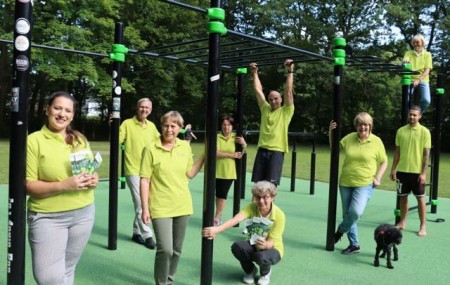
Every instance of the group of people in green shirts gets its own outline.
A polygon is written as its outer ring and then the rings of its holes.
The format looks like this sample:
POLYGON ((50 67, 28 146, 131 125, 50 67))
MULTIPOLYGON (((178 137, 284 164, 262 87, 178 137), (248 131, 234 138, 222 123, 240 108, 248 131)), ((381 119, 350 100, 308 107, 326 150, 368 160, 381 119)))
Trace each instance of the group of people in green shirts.
MULTIPOLYGON (((71 125, 76 107, 76 101, 68 92, 52 93, 46 109, 47 121, 41 130, 28 135, 26 188, 29 195, 28 206, 29 241, 32 253, 33 274, 37 284, 73 284, 76 265, 88 241, 94 222, 95 208, 93 191, 100 181, 96 172, 73 173, 70 157, 75 153, 82 153, 93 159, 87 139, 79 132, 72 129, 71 125)), ((190 142, 177 138, 184 125, 184 120, 178 111, 169 111, 161 117, 161 134, 152 122, 147 119, 152 110, 152 102, 146 97, 137 102, 136 116, 123 121, 120 127, 119 140, 125 147, 125 177, 132 196, 135 212, 131 240, 150 249, 156 249, 154 268, 154 280, 156 284, 170 284, 174 282, 189 218, 193 213, 192 199, 187 182, 200 171, 204 163, 204 154, 194 161, 190 142), (150 221, 153 227, 155 242, 150 225, 150 221)), ((294 61, 288 58, 284 63, 286 78, 283 98, 278 91, 270 91, 266 99, 258 73, 258 64, 250 64, 257 102, 261 113, 260 132, 252 176, 252 201, 230 220, 223 222, 222 215, 229 189, 236 176, 234 160, 242 158, 246 145, 245 139, 232 133, 234 118, 225 115, 221 120, 221 131, 217 136, 216 214, 212 226, 202 229, 202 237, 211 239, 221 232, 243 221, 247 231, 247 240, 234 242, 230 250, 239 261, 244 273, 242 281, 247 284, 270 284, 271 266, 279 262, 284 254, 283 235, 286 215, 274 203, 281 175, 284 156, 288 151, 288 127, 294 113, 293 87, 294 61), (241 144, 243 151, 236 151, 235 143, 241 144)), ((379 138, 372 134, 373 121, 370 115, 364 112, 357 115, 354 122, 357 132, 348 135, 341 140, 340 144, 345 156, 340 182, 343 211, 343 220, 335 234, 335 242, 345 233, 349 234, 350 246, 342 252, 346 254, 359 252, 356 225, 375 187, 379 185, 388 162, 383 144, 379 138), (354 207, 352 199, 359 199, 361 206, 354 207)), ((396 181, 401 204, 401 217, 398 228, 406 228, 407 196, 412 190, 418 201, 421 224, 419 235, 426 236, 425 219, 424 185, 426 178, 426 169, 431 143, 429 131, 418 122, 424 109, 414 105, 409 112, 409 124, 398 130, 396 138, 396 150, 390 177, 396 181)), ((428 82, 429 68, 426 64, 425 69, 414 82, 414 87, 428 82)), ((405 58, 414 64, 420 61, 420 51, 405 58)), ((413 46, 423 46, 424 42, 421 37, 413 39, 413 46)), ((337 126, 331 121, 330 134, 337 126)))

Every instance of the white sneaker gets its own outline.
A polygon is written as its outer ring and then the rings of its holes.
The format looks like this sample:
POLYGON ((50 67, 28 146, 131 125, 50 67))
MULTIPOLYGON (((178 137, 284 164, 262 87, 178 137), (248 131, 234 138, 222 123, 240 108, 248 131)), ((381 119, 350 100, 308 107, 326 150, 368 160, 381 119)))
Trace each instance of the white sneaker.
POLYGON ((269 285, 270 281, 271 269, 268 274, 261 276, 258 280, 257 284, 260 285, 269 285))
POLYGON ((243 279, 242 279, 245 284, 254 284, 255 278, 256 278, 257 270, 255 267, 254 270, 250 273, 249 274, 245 273, 243 279))

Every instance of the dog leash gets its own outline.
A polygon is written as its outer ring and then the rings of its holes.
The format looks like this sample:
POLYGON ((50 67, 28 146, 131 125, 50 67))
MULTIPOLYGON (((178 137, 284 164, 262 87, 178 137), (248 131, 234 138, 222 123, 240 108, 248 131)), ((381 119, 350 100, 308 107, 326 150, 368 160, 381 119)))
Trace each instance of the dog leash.
POLYGON ((439 223, 441 222, 445 222, 445 219, 441 218, 438 218, 433 220, 431 219, 427 219, 427 221, 439 223))

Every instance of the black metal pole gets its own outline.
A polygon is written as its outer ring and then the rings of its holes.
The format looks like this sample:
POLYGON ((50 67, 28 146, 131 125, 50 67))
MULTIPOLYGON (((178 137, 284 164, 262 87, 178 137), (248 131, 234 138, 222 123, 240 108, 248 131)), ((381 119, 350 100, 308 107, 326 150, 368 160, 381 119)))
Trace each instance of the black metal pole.
POLYGON ((113 62, 113 72, 112 77, 113 81, 112 96, 112 104, 111 108, 112 112, 112 116, 110 142, 110 163, 109 174, 110 178, 109 189, 109 209, 108 232, 108 249, 113 250, 117 250, 117 241, 118 193, 118 169, 119 141, 120 113, 121 103, 121 84, 123 61, 119 58, 114 56, 123 54, 123 52, 119 50, 114 49, 123 45, 123 23, 119 22, 115 24, 115 30, 113 50, 113 54, 111 55, 113 62))
POLYGON ((330 251, 334 251, 334 234, 336 226, 337 191, 338 187, 339 161, 339 143, 341 135, 342 98, 341 90, 342 91, 341 85, 343 70, 343 66, 345 63, 345 50, 343 55, 338 53, 343 50, 345 43, 345 39, 338 38, 333 40, 334 46, 334 52, 336 52, 335 58, 333 87, 334 93, 333 101, 334 105, 333 116, 333 120, 337 123, 337 127, 332 132, 332 141, 330 165, 330 179, 329 192, 328 215, 327 231, 326 250, 330 251))
POLYGON ((25 283, 25 249, 26 193, 25 182, 26 160, 27 126, 30 69, 31 61, 31 46, 32 14, 32 4, 16 0, 15 5, 14 43, 13 62, 13 75, 11 109, 11 127, 10 150, 9 173, 9 191, 8 232, 7 283, 13 285, 25 283))
POLYGON ((435 95, 434 105, 435 109, 434 120, 433 141, 433 147, 434 151, 433 160, 432 176, 431 207, 431 213, 437 213, 437 206, 439 179, 440 154, 441 144, 442 115, 443 97, 444 92, 443 87, 443 78, 442 74, 438 74, 436 90, 435 95))
MULTIPOLYGON (((244 103, 243 101, 244 95, 245 77, 247 68, 244 73, 244 69, 238 69, 237 74, 237 88, 236 113, 235 117, 236 135, 239 136, 243 136, 243 109, 244 103)), ((240 198, 242 189, 245 189, 242 185, 246 183, 242 176, 243 162, 242 158, 236 160, 236 170, 237 178, 234 184, 233 207, 233 216, 239 212, 240 208, 240 198)), ((236 151, 242 151, 243 149, 240 144, 236 144, 236 151)))
POLYGON ((292 154, 291 171, 291 178, 290 182, 291 182, 290 186, 290 190, 291 192, 295 192, 296 171, 296 162, 297 158, 296 145, 295 139, 294 137, 293 146, 292 154))
POLYGON ((316 166, 316 158, 315 143, 315 139, 313 134, 312 139, 312 150, 311 154, 310 171, 310 195, 314 195, 315 193, 315 176, 316 170, 315 172, 316 166))
MULTIPOLYGON (((205 122, 205 153, 204 182, 203 227, 212 226, 214 214, 215 190, 216 162, 217 136, 219 90, 220 74, 220 44, 221 34, 209 31, 209 50, 208 73, 208 83, 207 106, 205 122)), ((201 271, 201 280, 200 284, 204 285, 208 285, 212 284, 213 239, 202 238, 201 271)), ((220 8, 220 0, 211 0, 211 8, 220 8)), ((209 28, 216 24, 219 21, 210 17, 209 28)))
MULTIPOLYGON (((407 124, 407 119, 409 110, 410 98, 409 92, 411 80, 411 76, 407 74, 402 76, 402 99, 401 120, 401 126, 403 126, 407 124)), ((396 200, 396 207, 394 212, 395 214, 395 224, 398 224, 400 220, 400 199, 397 195, 396 200)), ((403 68, 405 72, 411 71, 411 65, 409 64, 404 64, 403 68)))

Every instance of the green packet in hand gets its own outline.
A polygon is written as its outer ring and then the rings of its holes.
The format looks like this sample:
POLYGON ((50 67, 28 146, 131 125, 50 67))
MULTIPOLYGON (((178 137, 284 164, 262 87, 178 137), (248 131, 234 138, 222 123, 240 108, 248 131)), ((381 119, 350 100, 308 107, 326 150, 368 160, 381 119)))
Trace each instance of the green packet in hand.
POLYGON ((102 162, 102 158, 100 154, 100 153, 97 152, 93 160, 92 157, 92 152, 90 151, 82 151, 70 154, 70 159, 72 167, 72 173, 73 175, 77 175, 83 173, 89 173, 91 174, 95 172, 100 166, 102 162))

